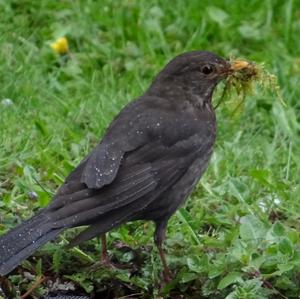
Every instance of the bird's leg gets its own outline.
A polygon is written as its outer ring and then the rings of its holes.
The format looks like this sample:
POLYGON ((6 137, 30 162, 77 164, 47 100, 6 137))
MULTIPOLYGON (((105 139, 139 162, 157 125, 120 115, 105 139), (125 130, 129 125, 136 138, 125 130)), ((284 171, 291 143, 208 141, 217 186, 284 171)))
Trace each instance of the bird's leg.
POLYGON ((167 264, 166 257, 166 256, 162 247, 162 245, 157 245, 161 261, 163 265, 164 271, 163 269, 163 274, 164 280, 167 284, 168 283, 172 280, 171 277, 171 273, 167 264))
POLYGON ((157 247, 163 267, 163 277, 165 282, 167 283, 171 281, 171 273, 167 264, 166 257, 163 248, 163 243, 165 239, 166 235, 167 221, 162 221, 164 222, 156 222, 156 229, 154 237, 154 240, 157 247))
POLYGON ((94 272, 95 271, 104 266, 104 267, 111 268, 115 268, 114 264, 111 261, 109 255, 108 257, 107 248, 106 235, 105 233, 101 235, 101 260, 95 263, 90 267, 90 271, 94 272))
POLYGON ((110 260, 107 253, 107 247, 106 236, 105 232, 102 236, 101 234, 101 260, 102 264, 110 264, 110 260))

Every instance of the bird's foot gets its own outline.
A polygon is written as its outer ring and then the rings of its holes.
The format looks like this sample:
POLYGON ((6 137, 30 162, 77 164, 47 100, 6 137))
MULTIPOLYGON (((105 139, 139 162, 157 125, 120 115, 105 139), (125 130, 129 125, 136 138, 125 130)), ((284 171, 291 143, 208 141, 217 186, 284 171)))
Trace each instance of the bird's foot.
POLYGON ((107 256, 103 258, 102 258, 100 262, 98 263, 102 266, 109 268, 116 268, 115 262, 114 264, 111 259, 109 259, 111 258, 107 256))
POLYGON ((95 272, 102 268, 115 269, 118 267, 111 261, 109 257, 107 257, 104 259, 102 258, 101 260, 93 264, 89 269, 90 272, 95 272))
POLYGON ((102 257, 101 260, 95 263, 90 267, 90 271, 93 272, 95 272, 102 268, 105 268, 113 270, 114 269, 131 269, 132 265, 122 264, 114 262, 113 262, 109 256, 104 256, 106 257, 102 257))

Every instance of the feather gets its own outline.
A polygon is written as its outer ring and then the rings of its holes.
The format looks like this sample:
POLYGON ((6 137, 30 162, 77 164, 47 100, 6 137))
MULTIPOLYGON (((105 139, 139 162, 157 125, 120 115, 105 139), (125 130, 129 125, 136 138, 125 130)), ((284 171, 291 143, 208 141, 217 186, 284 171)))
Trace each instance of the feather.
POLYGON ((17 266, 21 261, 25 259, 29 256, 41 246, 48 241, 56 237, 63 229, 54 229, 53 231, 51 224, 48 223, 49 218, 42 212, 23 223, 0 238, 0 274, 5 275, 17 266))

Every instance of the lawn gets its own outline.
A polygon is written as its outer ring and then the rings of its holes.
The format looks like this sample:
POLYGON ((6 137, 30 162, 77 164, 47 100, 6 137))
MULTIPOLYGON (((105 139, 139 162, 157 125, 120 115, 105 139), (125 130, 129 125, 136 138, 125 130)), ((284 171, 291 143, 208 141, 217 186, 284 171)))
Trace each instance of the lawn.
MULTIPOLYGON (((152 223, 130 223, 112 231, 108 236, 109 252, 115 262, 124 264, 124 269, 99 268, 96 272, 89 269, 100 258, 100 240, 89 241, 77 248, 67 250, 63 247, 76 231, 72 230, 40 249, 37 253, 8 276, 9 280, 0 279, 2 288, 11 298, 17 298, 35 284, 31 294, 32 298, 39 298, 50 290, 60 290, 64 286, 73 294, 97 294, 98 298, 117 298, 130 295, 134 298, 225 298, 230 299, 299 298, 300 294, 300 134, 300 53, 300 2, 295 0, 211 1, 108 0, 96 1, 88 0, 60 1, 0 0, 0 212, 0 234, 5 232, 33 214, 51 200, 51 196, 67 175, 98 142, 110 122, 122 107, 143 93, 157 72, 174 56, 185 51, 199 49, 212 51, 224 57, 240 57, 264 64, 266 69, 277 76, 285 106, 281 104, 274 90, 257 88, 241 105, 241 95, 233 93, 217 108, 218 130, 217 142, 210 166, 186 205, 169 222, 167 243, 168 259, 174 278, 170 284, 164 284, 161 278, 161 265, 152 238, 154 228, 152 223), (49 45, 62 35, 69 39, 70 55, 61 56, 54 53, 49 45)), ((221 86, 213 97, 216 104, 223 90, 221 86)))

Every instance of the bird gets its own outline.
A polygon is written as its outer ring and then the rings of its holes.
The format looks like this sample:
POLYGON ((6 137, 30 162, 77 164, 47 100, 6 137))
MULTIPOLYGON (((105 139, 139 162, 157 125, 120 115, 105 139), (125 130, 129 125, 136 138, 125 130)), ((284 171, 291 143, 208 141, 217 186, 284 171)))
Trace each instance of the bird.
POLYGON ((172 275, 168 266, 163 245, 165 239, 168 220, 186 200, 207 168, 213 150, 216 137, 216 118, 212 102, 213 93, 218 83, 233 72, 232 63, 210 52, 197 50, 183 53, 175 57, 161 70, 143 94, 124 107, 108 127, 101 141, 95 147, 66 178, 53 197, 48 206, 40 210, 32 217, 0 237, 0 275, 7 275, 45 243, 54 239, 66 229, 81 226, 86 227, 70 242, 70 246, 75 246, 94 237, 101 236, 102 244, 102 258, 107 259, 105 233, 127 222, 138 220, 153 221, 155 225, 154 240, 163 266, 163 276, 166 281, 170 280, 172 275))

